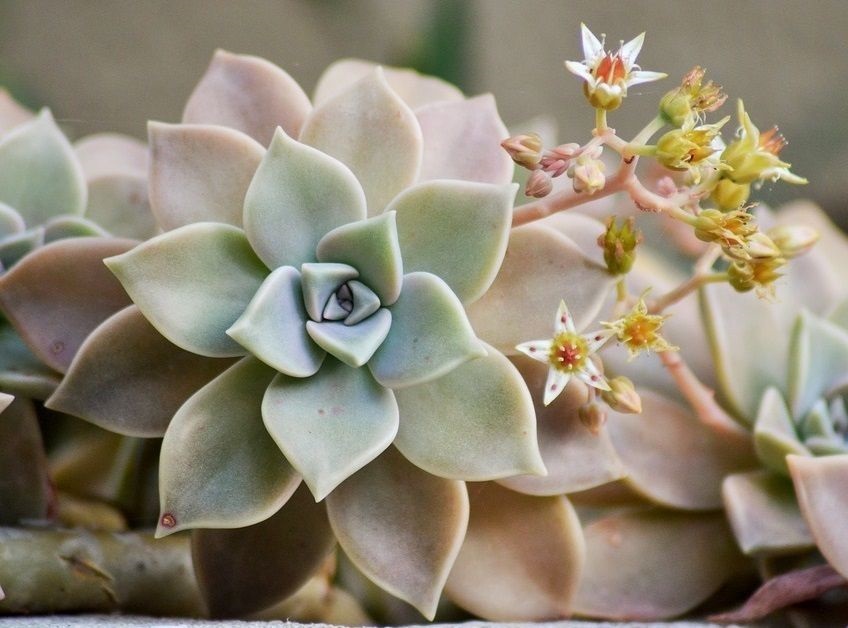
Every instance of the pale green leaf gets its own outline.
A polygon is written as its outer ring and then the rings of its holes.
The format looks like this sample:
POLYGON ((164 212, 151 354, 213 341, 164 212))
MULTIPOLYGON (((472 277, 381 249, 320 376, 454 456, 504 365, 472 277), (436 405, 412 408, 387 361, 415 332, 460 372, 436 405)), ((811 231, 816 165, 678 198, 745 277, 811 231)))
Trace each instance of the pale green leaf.
POLYGON ((794 326, 789 358, 788 400, 792 415, 798 419, 810 411, 817 399, 833 392, 835 388, 845 384, 848 376, 848 331, 827 320, 813 315, 807 311, 802 311, 794 326))
POLYGON ((359 367, 365 365, 384 341, 389 333, 392 323, 392 315, 388 309, 382 308, 369 317, 355 325, 349 325, 345 322, 329 321, 317 322, 309 320, 306 324, 306 330, 310 338, 320 347, 346 364, 352 367, 359 367))
POLYGON ((757 454, 760 459, 768 468, 784 475, 789 473, 785 457, 790 454, 805 455, 811 455, 809 451, 800 441, 797 426, 790 415, 784 399, 778 390, 774 388, 770 388, 765 391, 758 410, 754 427, 754 441, 757 454))

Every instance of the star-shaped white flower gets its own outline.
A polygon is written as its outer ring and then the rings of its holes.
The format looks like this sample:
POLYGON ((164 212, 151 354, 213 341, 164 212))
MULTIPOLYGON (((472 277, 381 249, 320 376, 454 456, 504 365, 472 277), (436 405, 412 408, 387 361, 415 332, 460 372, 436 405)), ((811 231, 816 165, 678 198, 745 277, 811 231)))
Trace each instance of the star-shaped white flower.
POLYGON ((611 390, 608 382, 590 357, 615 333, 611 330, 601 330, 585 334, 577 333, 573 320, 564 301, 560 301, 554 325, 554 337, 549 340, 538 340, 522 343, 516 346, 517 350, 538 361, 548 363, 550 368, 546 382, 543 402, 545 407, 555 400, 564 389, 572 377, 576 377, 588 385, 603 390, 611 390))
POLYGON ((586 87, 586 95, 592 105, 599 108, 610 110, 617 108, 626 95, 629 86, 658 80, 667 77, 665 73, 641 70, 635 62, 643 44, 645 34, 643 33, 626 43, 621 44, 618 51, 614 53, 605 51, 603 41, 598 39, 585 25, 581 23, 582 43, 584 58, 583 62, 566 61, 565 66, 572 73, 584 79, 586 87))

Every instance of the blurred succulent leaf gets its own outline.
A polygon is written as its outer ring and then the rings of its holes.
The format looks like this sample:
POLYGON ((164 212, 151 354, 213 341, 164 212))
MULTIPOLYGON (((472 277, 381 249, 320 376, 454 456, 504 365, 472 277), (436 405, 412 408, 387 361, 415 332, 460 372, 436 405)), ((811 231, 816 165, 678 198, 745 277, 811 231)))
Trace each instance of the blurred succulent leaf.
POLYGON ((422 132, 424 149, 422 165, 419 180, 452 179, 497 184, 511 183, 514 167, 512 160, 499 143, 510 135, 498 113, 494 97, 490 94, 483 94, 469 99, 437 102, 423 106, 415 111, 422 132))
POLYGON ((565 497, 533 497, 512 491, 493 483, 468 485, 471 513, 465 540, 447 582, 446 593, 457 604, 477 615, 491 621, 524 622, 544 621, 569 615, 585 560, 585 546, 579 520, 572 506, 565 497))
POLYGON ((88 185, 89 195, 85 216, 115 236, 145 240, 155 235, 157 231, 156 221, 152 213, 148 199, 148 184, 146 171, 144 175, 124 174, 106 175, 90 181, 88 185))
POLYGON ((359 273, 359 280, 374 292, 383 306, 393 305, 400 293, 404 269, 398 237, 398 230, 395 213, 390 212, 375 217, 339 226, 323 236, 317 245, 316 254, 319 262, 343 263, 354 267, 359 273))
POLYGON ((27 122, 33 118, 34 114, 15 100, 6 89, 0 87, 0 137, 15 127, 27 122))
POLYGON ((413 112, 390 87, 381 68, 377 69, 316 108, 304 126, 300 140, 345 163, 354 173, 364 189, 368 207, 368 214, 372 216, 381 213, 391 199, 417 179, 422 161, 422 141, 421 130, 413 112))
POLYGON ((272 269, 284 265, 299 267, 303 262, 315 262, 315 248, 322 236, 333 228, 365 217, 365 197, 358 181, 347 167, 335 159, 311 147, 296 141, 278 129, 249 186, 244 203, 244 223, 247 236, 258 255, 272 269))
POLYGON ((232 364, 231 360, 206 358, 183 350, 169 342, 145 319, 136 306, 130 306, 113 315, 96 328, 81 346, 61 384, 46 403, 49 408, 79 417, 111 431, 130 436, 149 437, 163 437, 174 414, 191 395, 232 364))
POLYGON ((300 273, 289 265, 276 269, 266 278, 244 312, 227 332, 231 337, 257 357, 280 372, 296 377, 307 377, 317 372, 326 354, 311 340, 306 332, 307 314, 303 304, 300 273))
POLYGON ((373 314, 357 324, 352 326, 340 321, 324 321, 320 322, 310 321, 306 323, 306 331, 314 342, 329 353, 351 367, 359 367, 365 365, 371 358, 386 338, 392 325, 392 314, 387 308, 380 308, 373 314))
POLYGON ((845 534, 845 522, 848 515, 848 455, 843 454, 816 458, 791 455, 788 459, 789 467, 800 507, 818 548, 833 568, 845 577, 848 572, 848 547, 845 534))
POLYGON ((578 330, 582 329, 597 316, 615 280, 604 267, 590 260, 573 242, 550 227, 538 224, 529 224, 512 230, 501 269, 485 296, 469 306, 469 316, 473 326, 480 337, 507 355, 516 354, 515 345, 531 339, 551 337, 551 312, 555 312, 560 301, 564 299, 575 316, 575 324, 578 330))
POLYGON ((396 393, 401 419, 395 445, 409 461, 428 472, 442 477, 472 481, 489 480, 521 474, 545 475, 545 471, 536 440, 536 425, 533 402, 520 374, 502 354, 488 346, 488 355, 465 363, 441 377, 426 383, 400 389, 396 393))
POLYGON ((543 405, 542 400, 548 369, 547 365, 523 356, 517 356, 510 359, 525 380, 535 407, 538 446, 547 471, 547 475, 519 475, 502 479, 498 482, 512 490, 531 495, 559 495, 583 490, 599 486, 623 477, 625 471, 613 447, 606 428, 602 427, 598 434, 592 434, 578 418, 577 411, 588 399, 586 386, 577 380, 570 381, 564 393, 548 406, 543 405))
POLYGON ((148 131, 151 153, 150 178, 150 205, 157 222, 166 231, 196 222, 209 221, 221 222, 241 227, 245 195, 265 152, 262 146, 243 133, 221 126, 148 122, 148 131))
POLYGON ((12 235, 23 232, 26 228, 24 220, 16 210, 6 204, 0 203, 0 240, 4 239, 12 235))
POLYGON ((687 514, 664 510, 647 510, 612 514, 594 521, 584 528, 586 543, 586 563, 573 608, 576 615, 623 621, 642 621, 659 620, 681 615, 699 605, 719 589, 721 585, 739 570, 741 558, 722 514, 687 514))
POLYGON ((100 225, 87 218, 80 216, 57 216, 45 222, 43 226, 44 232, 44 243, 48 243, 67 238, 86 237, 109 237, 110 233, 100 225))
POLYGON ((391 444, 398 430, 398 406, 392 391, 380 386, 366 368, 352 368, 328 355, 317 374, 307 378, 295 378, 279 374, 269 386, 262 402, 262 413, 266 428, 285 456, 302 475, 317 501, 322 500, 342 482, 375 458, 391 444))
POLYGON ((487 355, 485 350, 475 336, 461 303, 445 282, 435 275, 424 272, 414 272, 404 276, 400 298, 391 306, 392 324, 387 337, 375 353, 368 365, 377 381, 390 388, 398 388, 428 382, 447 373, 468 360, 487 355))
POLYGON ((0 411, 0 492, 0 526, 15 526, 24 523, 44 522, 47 518, 51 499, 51 488, 40 430, 33 403, 25 398, 10 399, 8 395, 2 395, 0 405, 6 408, 0 411))
POLYGON ((241 617, 255 613, 281 601, 293 594, 319 569, 336 543, 323 505, 315 503, 305 486, 301 486, 278 512, 262 522, 243 528, 215 530, 196 530, 192 532, 192 556, 198 583, 209 612, 214 617, 241 617))
POLYGON ((309 99, 294 79, 277 66, 259 57, 233 54, 219 49, 215 53, 206 72, 192 93, 184 109, 182 122, 192 124, 209 124, 230 127, 250 136, 263 146, 268 145, 277 127, 281 126, 287 134, 297 137, 306 118, 312 109, 309 99))
POLYGON ((45 241, 45 232, 44 227, 38 226, 9 236, 0 240, 0 264, 3 269, 9 269, 21 259, 31 252, 44 245, 45 241))
POLYGON ((243 312, 268 273, 253 251, 243 231, 230 225, 206 222, 188 225, 153 238, 122 255, 106 259, 105 263, 120 281, 132 299, 156 329, 169 340, 185 350, 210 357, 230 357, 243 355, 246 351, 225 333, 243 312))
POLYGON ((639 387, 642 404, 642 414, 623 414, 609 409, 607 428, 613 444, 626 472, 625 482, 640 494, 657 504, 680 510, 714 510, 722 507, 721 489, 722 481, 727 474, 755 468, 757 461, 752 447, 740 448, 737 441, 730 441, 700 421, 693 410, 648 389, 639 387))
POLYGON ((49 110, 43 109, 36 118, 15 128, 0 139, 0 161, 3 165, 0 175, 0 201, 16 209, 24 218, 28 227, 37 226, 54 216, 64 214, 83 214, 86 205, 87 193, 83 172, 70 143, 56 124, 49 110))
POLYGON ((770 471, 758 470, 744 473, 731 474, 723 481, 722 494, 727 516, 739 546, 745 554, 752 555, 787 554, 811 548, 815 545, 810 531, 801 514, 789 478, 770 471))
POLYGON ((99 178, 118 175, 137 175, 146 176, 149 165, 149 157, 148 146, 143 142, 131 136, 115 133, 98 133, 82 138, 74 143, 74 150, 89 184, 99 178))
MULTIPOLYGON (((433 102, 446 101, 458 101, 463 99, 463 94, 457 87, 437 77, 423 75, 411 69, 382 66, 382 70, 388 84, 409 107, 414 109, 433 102)), ((314 95, 315 106, 319 106, 336 96, 344 92, 357 82, 373 73, 378 65, 372 62, 352 58, 338 60, 326 68, 317 82, 314 95)))
POLYGON ((60 372, 65 372, 79 347, 89 333, 107 317, 131 303, 120 285, 104 266, 102 260, 106 257, 123 253, 133 247, 134 241, 115 238, 69 238, 44 246, 29 255, 0 278, 0 306, 34 354, 48 366, 60 372))
POLYGON ((781 393, 775 388, 770 388, 765 391, 758 410, 754 426, 754 441, 757 455, 766 467, 784 475, 789 474, 785 456, 791 454, 810 456, 810 452, 801 442, 798 437, 797 428, 781 393))
POLYGON ((300 482, 300 477, 281 455, 265 429, 261 414, 262 395, 277 373, 252 356, 242 359, 191 396, 176 413, 163 439, 160 467, 160 491, 161 513, 157 537, 188 528, 229 528, 249 526, 267 519, 281 508, 291 496, 300 482))
POLYGON ((496 185, 463 181, 438 180, 422 183, 405 190, 391 202, 387 209, 396 211, 400 247, 406 272, 425 271, 441 277, 464 303, 470 303, 483 295, 495 279, 505 254, 511 225, 512 205, 517 189, 514 184, 496 185))
POLYGON ((817 399, 832 393, 836 387, 845 382, 848 371, 848 331, 827 320, 813 315, 807 311, 803 311, 796 321, 793 331, 789 359, 788 401, 791 413, 796 417, 802 417, 812 408, 817 399))
POLYGON ((413 605, 429 619, 433 619, 440 594, 461 546, 467 527, 469 516, 468 494, 462 482, 432 476, 410 463, 395 448, 389 448, 379 457, 342 484, 327 497, 327 505, 330 522, 341 547, 356 566, 369 578, 388 592, 413 605))

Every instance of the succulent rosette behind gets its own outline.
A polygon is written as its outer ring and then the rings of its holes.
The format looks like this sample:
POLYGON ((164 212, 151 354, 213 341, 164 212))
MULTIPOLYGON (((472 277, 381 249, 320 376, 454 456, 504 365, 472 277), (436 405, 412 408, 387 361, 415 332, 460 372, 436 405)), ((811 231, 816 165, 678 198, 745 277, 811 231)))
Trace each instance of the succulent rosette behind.
MULTIPOLYGON (((431 616, 469 526, 469 497, 463 480, 479 481, 545 471, 536 446, 534 406, 519 373, 501 353, 477 340, 464 307, 483 296, 499 271, 508 240, 515 186, 510 183, 512 167, 498 145, 505 133, 490 95, 466 100, 453 86, 406 71, 346 60, 330 67, 318 85, 315 108, 288 74, 264 60, 219 52, 189 101, 182 125, 151 124, 151 204, 163 234, 107 262, 136 303, 108 320, 90 336, 49 405, 122 433, 164 437, 160 477, 162 534, 193 527, 196 570, 213 614, 241 614, 262 608, 293 592, 321 563, 336 541, 369 579, 431 616), (229 367, 183 403, 176 400, 209 364, 229 367), (105 381, 144 381, 144 386, 118 386, 107 401, 99 393, 105 381), (181 366, 164 373, 157 368, 177 357, 181 366), (223 574, 239 572, 238 584, 223 574)), ((504 547, 526 544, 506 516, 516 500, 524 506, 523 520, 547 534, 546 546, 564 549, 556 564, 561 581, 539 586, 558 598, 542 610, 552 616, 566 613, 580 558, 579 526, 568 502, 557 498, 535 501, 492 485, 488 486, 470 525, 476 529, 495 519, 504 547)), ((479 585, 466 575, 452 589, 476 611, 479 585)))

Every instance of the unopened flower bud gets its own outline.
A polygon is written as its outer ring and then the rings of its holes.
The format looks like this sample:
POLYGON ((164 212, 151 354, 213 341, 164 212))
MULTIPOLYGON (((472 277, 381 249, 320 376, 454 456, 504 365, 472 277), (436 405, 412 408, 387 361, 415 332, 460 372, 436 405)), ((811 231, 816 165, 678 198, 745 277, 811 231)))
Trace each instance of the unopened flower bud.
POLYGON ((547 172, 553 177, 561 176, 568 168, 572 158, 580 151, 580 145, 575 143, 567 143, 557 147, 544 153, 540 162, 540 167, 547 172))
POLYGON ((740 184, 726 178, 721 178, 711 192, 711 198, 720 210, 725 211, 733 210, 742 206, 748 200, 751 190, 750 184, 740 184))
POLYGON ((552 190, 553 185, 551 175, 544 171, 540 170, 534 170, 528 179, 525 188, 525 194, 530 197, 539 198, 547 196, 552 190))
POLYGON ((723 212, 717 209, 704 209, 699 212, 694 222, 694 233, 697 238, 705 242, 716 242, 726 247, 737 247, 744 246, 750 236, 756 233, 757 227, 752 221, 753 216, 744 209, 735 210, 730 212, 723 212))
POLYGON ((740 292, 745 292, 755 288, 759 297, 769 299, 774 296, 774 288, 773 283, 783 275, 776 271, 786 264, 786 259, 779 257, 774 258, 741 260, 734 261, 728 268, 728 281, 733 288, 740 292))
POLYGON ((748 238, 745 244, 745 252, 753 259, 760 260, 776 258, 781 255, 781 251, 770 237, 764 233, 760 232, 756 232, 748 238))
POLYGON ((751 290, 755 287, 754 276, 752 265, 744 261, 735 261, 728 267, 728 283, 738 292, 747 292, 751 290))
POLYGON ((818 240, 821 235, 813 228, 806 225, 782 225, 769 230, 768 235, 780 251, 782 256, 790 259, 798 256, 810 250, 818 240))
POLYGON ((612 274, 621 275, 628 273, 631 269, 636 258, 635 248, 642 242, 642 233, 635 226, 634 218, 630 217, 617 224, 615 216, 609 216, 606 221, 606 231, 600 235, 597 241, 599 246, 603 249, 603 256, 608 269, 612 274))
POLYGON ((529 170, 534 170, 538 165, 542 156, 542 141, 540 136, 536 133, 529 133, 511 137, 501 142, 501 145, 506 151, 515 163, 529 170))
POLYGON ((592 402, 583 405, 578 408, 578 416, 582 424, 594 435, 598 435, 606 421, 607 417, 606 413, 600 404, 592 402))
POLYGON ((610 408, 618 412, 628 414, 640 414, 642 410, 641 398, 636 391, 632 382, 629 378, 622 376, 618 376, 607 381, 611 390, 605 390, 600 392, 602 398, 610 408))
POLYGON ((583 154, 572 162, 567 172, 568 176, 573 179, 573 190, 578 193, 585 192, 590 195, 604 188, 605 184, 605 165, 598 159, 589 154, 583 154))
POLYGON ((715 111, 725 102, 727 96, 722 92, 722 88, 711 81, 704 84, 703 79, 705 71, 697 66, 684 76, 680 86, 666 93, 661 100, 659 106, 660 114, 666 121, 675 126, 680 127, 688 120, 694 117, 700 117, 703 113, 715 111))

